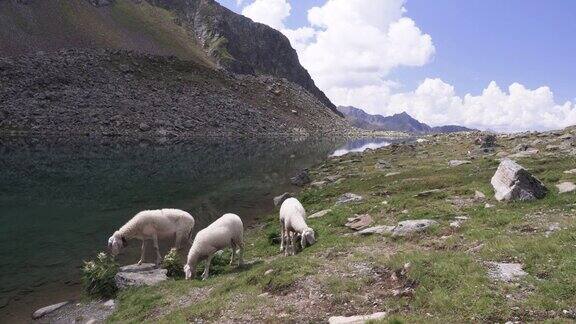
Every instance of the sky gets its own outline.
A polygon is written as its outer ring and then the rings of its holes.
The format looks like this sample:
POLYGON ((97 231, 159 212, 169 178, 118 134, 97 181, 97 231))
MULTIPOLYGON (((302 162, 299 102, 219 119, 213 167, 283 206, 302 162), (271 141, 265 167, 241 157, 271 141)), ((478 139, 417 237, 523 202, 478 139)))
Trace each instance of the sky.
POLYGON ((576 43, 573 39, 576 32, 576 1, 568 0, 545 1, 525 0, 226 0, 219 0, 221 4, 258 22, 266 24, 284 33, 298 53, 301 64, 308 70, 318 87, 323 90, 336 105, 352 105, 374 114, 388 115, 405 111, 414 117, 433 126, 452 124, 498 131, 515 131, 557 129, 576 123, 576 43))

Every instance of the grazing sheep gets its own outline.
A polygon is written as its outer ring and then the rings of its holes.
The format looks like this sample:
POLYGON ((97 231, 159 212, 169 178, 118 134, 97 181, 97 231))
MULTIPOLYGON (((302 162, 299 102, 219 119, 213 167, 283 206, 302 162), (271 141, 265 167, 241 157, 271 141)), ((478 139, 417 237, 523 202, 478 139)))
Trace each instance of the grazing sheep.
POLYGON ((158 239, 170 238, 175 236, 175 245, 176 249, 180 249, 183 238, 189 240, 195 223, 194 218, 188 213, 184 211, 176 209, 162 209, 160 210, 148 210, 140 212, 136 215, 110 237, 108 241, 108 246, 113 256, 116 256, 122 248, 127 247, 127 239, 137 239, 142 240, 141 257, 137 264, 141 264, 144 260, 145 254, 145 240, 153 240, 156 255, 156 264, 160 263, 162 259, 159 250, 158 239))
POLYGON ((186 279, 190 279, 194 277, 197 263, 206 258, 206 264, 205 269, 202 275, 202 279, 207 279, 209 275, 209 269, 212 258, 216 252, 227 247, 232 247, 232 255, 230 263, 232 265, 236 256, 238 260, 238 265, 242 264, 244 246, 243 241, 243 224, 241 219, 238 215, 227 213, 202 230, 198 232, 188 254, 187 262, 184 268, 186 279))
POLYGON ((305 219, 306 217, 306 213, 304 208, 300 202, 295 198, 287 198, 282 204, 280 210, 281 240, 281 244, 280 251, 284 251, 286 255, 290 254, 295 255, 295 243, 298 237, 300 237, 302 249, 304 249, 307 244, 311 245, 315 243, 315 237, 314 230, 307 226, 305 219))

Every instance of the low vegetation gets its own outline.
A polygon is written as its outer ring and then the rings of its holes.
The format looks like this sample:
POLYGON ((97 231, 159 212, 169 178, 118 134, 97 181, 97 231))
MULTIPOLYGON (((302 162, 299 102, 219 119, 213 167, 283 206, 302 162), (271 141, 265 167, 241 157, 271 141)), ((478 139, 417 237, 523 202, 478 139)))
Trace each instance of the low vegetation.
POLYGON ((473 134, 427 136, 427 142, 391 146, 383 149, 328 160, 311 171, 313 181, 332 179, 324 185, 307 187, 298 197, 310 214, 331 208, 326 215, 306 221, 317 232, 317 243, 294 256, 284 258, 279 251, 277 214, 263 217, 259 225, 246 230, 246 265, 238 268, 219 263, 208 280, 170 280, 158 286, 126 290, 119 293, 117 310, 109 320, 123 322, 252 321, 326 321, 330 316, 368 314, 384 311, 389 315, 382 321, 392 323, 541 321, 566 322, 576 319, 576 193, 559 194, 554 185, 562 181, 576 181, 576 175, 563 172, 575 168, 574 150, 546 150, 546 145, 560 141, 557 134, 499 137, 496 152, 489 154, 467 153, 476 148, 473 134), (501 203, 494 200, 490 180, 505 152, 512 153, 515 145, 534 142, 540 153, 516 160, 551 189, 544 199, 529 202, 501 203), (343 225, 356 214, 369 214, 374 221, 372 225, 394 225, 403 220, 432 219, 440 224, 426 231, 405 237, 386 234, 358 235, 343 225), (520 263, 526 275, 513 281, 501 281, 492 276, 488 262, 520 263), (364 197, 360 203, 334 204, 347 191, 364 197), (448 161, 468 159, 471 163, 450 167, 448 161), (419 192, 438 189, 422 196, 419 192), (484 193, 486 198, 479 197, 476 191, 484 193))
POLYGON ((114 278, 119 269, 118 265, 112 257, 103 252, 102 252, 97 255, 96 259, 85 262, 82 271, 82 280, 84 291, 88 296, 100 298, 109 298, 114 297, 117 291, 116 284, 114 278))

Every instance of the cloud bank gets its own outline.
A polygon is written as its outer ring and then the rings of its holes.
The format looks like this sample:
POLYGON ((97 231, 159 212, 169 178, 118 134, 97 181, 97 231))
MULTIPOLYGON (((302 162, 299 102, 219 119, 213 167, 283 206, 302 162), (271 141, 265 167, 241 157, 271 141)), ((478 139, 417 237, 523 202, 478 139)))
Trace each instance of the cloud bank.
POLYGON ((555 102, 552 91, 546 86, 531 90, 518 83, 512 83, 505 92, 493 81, 478 95, 467 94, 458 97, 454 87, 437 78, 426 78, 414 91, 398 92, 400 84, 387 78, 392 70, 399 67, 422 67, 434 58, 436 50, 431 36, 423 32, 412 19, 406 16, 405 0, 327 0, 322 6, 310 8, 307 15, 308 25, 295 29, 286 28, 284 21, 290 16, 291 6, 287 0, 255 0, 244 7, 242 14, 258 22, 266 24, 283 32, 297 51, 302 65, 309 71, 316 83, 336 105, 351 105, 364 109, 368 112, 386 115, 405 111, 422 121, 432 125, 457 124, 470 127, 500 131, 540 130, 560 128, 576 123, 576 105, 570 102, 559 104, 555 102))

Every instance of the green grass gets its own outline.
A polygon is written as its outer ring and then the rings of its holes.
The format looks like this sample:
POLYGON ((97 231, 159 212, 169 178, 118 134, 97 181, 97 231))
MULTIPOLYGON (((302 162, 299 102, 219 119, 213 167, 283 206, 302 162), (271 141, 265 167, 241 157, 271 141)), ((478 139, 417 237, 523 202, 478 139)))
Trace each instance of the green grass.
MULTIPOLYGON (((534 321, 570 321, 562 311, 574 309, 576 302, 576 222, 575 216, 576 194, 557 195, 554 185, 561 179, 575 181, 576 177, 563 174, 564 170, 573 169, 574 158, 566 156, 524 159, 519 162, 544 182, 551 192, 539 201, 516 203, 499 203, 491 199, 493 192, 490 181, 499 163, 493 156, 474 159, 471 164, 448 168, 449 159, 464 159, 471 140, 455 138, 417 148, 415 152, 426 151, 418 154, 409 149, 395 151, 386 149, 364 154, 358 162, 347 162, 348 157, 329 159, 311 171, 312 177, 319 180, 328 175, 341 174, 345 180, 319 188, 306 188, 298 196, 310 214, 328 208, 333 210, 323 217, 307 221, 317 234, 317 243, 293 257, 282 257, 276 242, 279 230, 276 214, 262 217, 262 226, 246 231, 246 266, 237 269, 224 264, 229 256, 224 254, 207 281, 171 281, 156 288, 143 288, 122 292, 113 321, 149 321, 184 322, 199 319, 214 321, 226 316, 241 316, 259 321, 278 321, 279 312, 286 314, 285 320, 300 321, 304 313, 310 321, 327 320, 323 312, 339 315, 343 313, 368 314, 378 310, 391 314, 381 323, 505 322, 509 320, 534 321), (343 236, 351 232, 343 226, 350 216, 369 213, 377 224, 392 225, 404 219, 430 218, 439 221, 439 226, 424 233, 407 238, 343 236), (390 294, 376 295, 366 302, 366 296, 374 291, 393 289, 398 283, 384 283, 369 271, 374 268, 399 269, 406 263, 412 264, 406 278, 414 283, 414 294, 409 297, 395 297, 390 294), (490 279, 486 265, 488 261, 521 262, 528 275, 516 283, 505 283, 490 279), (179 297, 199 290, 209 288, 209 296, 185 307, 176 307, 166 314, 157 315, 158 310, 174 304, 179 297), (293 301, 309 283, 326 297, 311 309, 293 301), (460 206, 452 205, 447 199, 454 196, 473 197, 476 190, 481 190, 496 207, 485 209, 483 201, 460 206), (334 206, 336 199, 346 191, 364 195, 364 201, 356 204, 334 206), (374 165, 378 159, 386 159, 392 162, 393 168, 385 171, 375 170, 374 165), (447 225, 457 216, 469 217, 458 230, 452 229, 447 225), (545 232, 551 223, 560 223, 562 229, 547 236, 545 232), (432 189, 443 190, 426 197, 413 197, 419 192, 432 189), (401 171, 400 175, 385 177, 386 172, 401 171), (367 272, 354 273, 362 266, 367 272)), ((516 142, 503 142, 505 149, 515 146, 516 142)))

